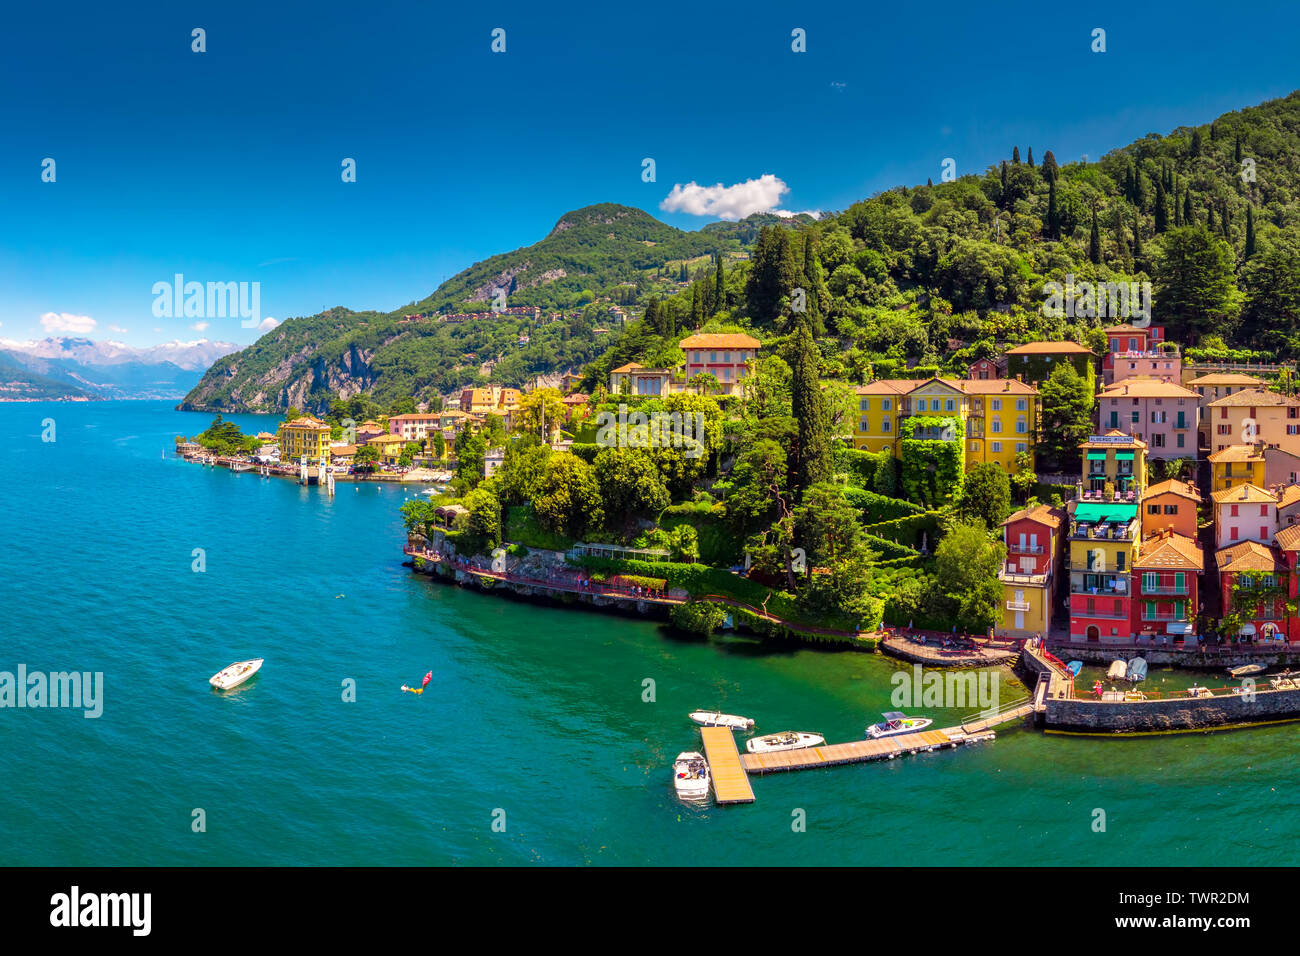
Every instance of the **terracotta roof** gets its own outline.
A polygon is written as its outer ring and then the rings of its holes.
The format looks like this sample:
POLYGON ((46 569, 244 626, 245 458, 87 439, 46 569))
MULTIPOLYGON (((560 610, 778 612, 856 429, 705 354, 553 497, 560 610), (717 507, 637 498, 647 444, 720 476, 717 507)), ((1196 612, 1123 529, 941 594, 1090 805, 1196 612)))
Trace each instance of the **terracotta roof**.
POLYGON ((396 443, 406 444, 407 440, 401 436, 392 434, 384 434, 369 440, 366 444, 373 445, 378 445, 396 443))
POLYGON ((437 419, 443 413, 437 412, 429 412, 427 413, 407 413, 390 416, 389 419, 390 424, 395 421, 418 420, 437 419))
POLYGON ((1038 395, 1037 389, 1017 379, 1006 378, 1002 379, 936 379, 963 392, 971 394, 988 395, 1006 394, 1017 395, 1038 395))
POLYGON ((1104 332, 1122 332, 1131 333, 1140 332, 1145 335, 1149 335, 1150 331, 1149 327, 1140 328, 1129 324, 1123 324, 1106 328, 1104 332))
POLYGON ((1295 503, 1300 500, 1300 485, 1291 484, 1281 488, 1278 494, 1279 501, 1278 502, 1279 507, 1287 507, 1295 503))
POLYGON ((881 394, 900 395, 909 392, 925 380, 913 379, 880 379, 859 387, 855 389, 856 394, 865 395, 881 394))
POLYGON ((1248 504, 1277 503, 1277 498, 1266 490, 1252 484, 1245 484, 1220 490, 1212 495, 1213 500, 1218 504, 1233 504, 1244 503, 1248 504))
POLYGON ((1232 463, 1264 460, 1262 452, 1256 445, 1242 444, 1233 444, 1226 447, 1208 456, 1208 460, 1212 463, 1232 463))
POLYGON ((639 369, 645 367, 638 363, 632 362, 612 370, 612 374, 617 374, 629 372, 635 369, 639 369))
POLYGON ((1005 355, 1061 354, 1093 354, 1091 350, 1084 346, 1071 341, 1052 342, 1047 340, 1023 344, 1006 350, 1005 355))
POLYGON ((280 427, 284 427, 300 429, 308 429, 318 431, 323 430, 327 431, 331 430, 329 424, 309 416, 304 416, 293 420, 283 422, 280 427))
POLYGON ((1200 543, 1189 537, 1171 532, 1167 532, 1149 539, 1141 545, 1141 557, 1132 563, 1134 569, 1160 568, 1193 570, 1200 571, 1204 566, 1203 552, 1200 543))
POLYGON ((1239 373, 1210 373, 1198 377, 1186 384, 1190 386, 1205 385, 1265 385, 1264 380, 1251 376, 1239 373))
POLYGON ((1283 550, 1300 550, 1300 525, 1292 525, 1275 532, 1274 539, 1283 550))
POLYGON ((1278 554, 1274 549, 1253 541, 1248 541, 1217 551, 1215 558, 1220 573, 1234 573, 1250 571, 1276 571, 1282 562, 1278 554))
POLYGON ((1300 406, 1300 399, 1284 395, 1264 389, 1250 388, 1242 390, 1207 403, 1207 407, 1286 406, 1300 406))
POLYGON ((746 334, 698 334, 683 339, 680 344, 680 348, 710 348, 714 349, 721 348, 754 349, 762 347, 760 341, 746 334))
POLYGON ((1184 497, 1199 502, 1201 498, 1198 490, 1193 486, 1177 479, 1170 479, 1148 487, 1141 497, 1143 501, 1158 495, 1172 494, 1184 497))
POLYGON ((1174 383, 1151 378, 1133 377, 1124 379, 1104 388, 1101 393, 1101 397, 1108 398, 1131 397, 1141 398, 1146 397, 1166 397, 1199 398, 1198 393, 1174 383))
POLYGON ((1031 520, 1051 528, 1059 528, 1064 519, 1064 510, 1041 504, 1031 508, 1023 509, 1011 515, 1000 524, 1004 526, 1019 520, 1031 520))
POLYGON ((330 450, 331 456, 338 456, 347 457, 355 455, 357 451, 357 445, 344 445, 342 446, 331 446, 330 450))

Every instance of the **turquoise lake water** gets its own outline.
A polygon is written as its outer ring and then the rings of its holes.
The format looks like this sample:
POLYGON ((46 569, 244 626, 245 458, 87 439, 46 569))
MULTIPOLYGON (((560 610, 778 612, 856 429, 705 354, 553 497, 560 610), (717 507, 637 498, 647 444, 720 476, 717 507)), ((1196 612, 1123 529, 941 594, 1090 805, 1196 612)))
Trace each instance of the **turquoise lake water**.
MULTIPOLYGON (((988 744, 874 764, 753 778, 757 802, 745 807, 690 809, 673 797, 670 764, 677 752, 701 746, 686 712, 705 705, 755 717, 762 732, 809 729, 835 742, 862 738, 864 725, 889 708, 896 663, 878 655, 765 646, 744 637, 685 640, 656 623, 488 597, 431 581, 402 567, 400 504, 409 491, 393 486, 340 486, 333 500, 316 488, 184 463, 171 454, 172 436, 202 432, 212 416, 175 412, 166 403, 0 404, 0 485, 6 497, 0 671, 103 671, 104 715, 92 720, 71 709, 0 709, 0 865, 520 864, 595 865, 790 864, 1256 865, 1294 863, 1300 826, 1300 726, 1118 741, 1050 736, 1013 725, 988 744), (264 656, 262 673, 235 693, 212 692, 206 678, 233 660, 264 656), (434 676, 422 698, 399 692, 431 670, 434 676), (40 440, 46 418, 55 419, 56 442, 40 440), (190 827, 196 807, 206 814, 206 833, 190 827), (192 571, 195 548, 204 549, 206 571, 192 571), (646 678, 655 681, 655 702, 641 700, 646 678), (806 833, 791 829, 796 810, 806 813, 806 833), (1106 812, 1106 831, 1092 830, 1096 808, 1106 812), (342 700, 346 679, 355 680, 356 702, 342 700), (493 832, 496 810, 504 811, 506 832, 493 832)), ((924 711, 942 727, 973 709, 924 711)), ((246 429, 273 427, 274 419, 230 415, 246 429)), ((1025 692, 1003 671, 1003 700, 1025 692)))

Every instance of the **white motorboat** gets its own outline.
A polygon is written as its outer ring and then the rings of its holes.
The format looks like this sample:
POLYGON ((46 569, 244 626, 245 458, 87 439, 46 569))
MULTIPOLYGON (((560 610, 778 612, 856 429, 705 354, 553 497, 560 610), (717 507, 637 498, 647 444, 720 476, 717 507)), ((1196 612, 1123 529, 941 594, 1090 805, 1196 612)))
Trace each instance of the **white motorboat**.
POLYGON ((798 749, 819 746, 825 743, 825 738, 819 734, 804 732, 782 732, 761 737, 753 738, 747 741, 746 748, 749 753, 765 753, 798 749))
POLYGON ((1107 673, 1107 678, 1111 680, 1124 680, 1127 675, 1127 664, 1124 660, 1116 659, 1110 666, 1107 673))
POLYGON ((697 752, 681 752, 674 761, 674 785, 678 797, 685 801, 698 801, 707 799, 710 785, 710 773, 708 764, 703 755, 697 752))
POLYGON ((209 682, 213 687, 224 690, 231 689, 243 683, 257 673, 265 659, 253 659, 234 663, 211 677, 209 682))
POLYGON ((1141 657, 1135 657, 1128 663, 1126 677, 1130 682, 1137 683, 1146 679, 1148 667, 1146 660, 1141 657))
POLYGON ((1234 678, 1239 678, 1261 673, 1266 670, 1265 665, 1257 664, 1249 664, 1228 669, 1229 674, 1234 678))
POLYGON ((1187 689, 1188 696, 1194 698, 1206 698, 1214 696, 1208 688, 1200 686, 1194 685, 1187 689))
POLYGON ((929 718, 911 718, 900 712, 890 712, 882 714, 884 721, 868 726, 866 730, 867 736, 873 738, 881 738, 904 734, 919 732, 932 724, 933 720, 929 718))
POLYGON ((755 721, 749 718, 714 711, 696 710, 689 715, 690 719, 701 726, 710 727, 728 727, 734 730, 749 730, 755 726, 755 721))

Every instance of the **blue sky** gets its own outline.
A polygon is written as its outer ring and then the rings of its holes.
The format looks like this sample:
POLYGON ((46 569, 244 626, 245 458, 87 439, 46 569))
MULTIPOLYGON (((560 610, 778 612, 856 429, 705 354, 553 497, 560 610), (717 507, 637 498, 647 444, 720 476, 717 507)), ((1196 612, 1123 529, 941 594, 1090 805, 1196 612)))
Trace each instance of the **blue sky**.
POLYGON ((76 331, 139 345, 204 337, 244 343, 260 334, 235 319, 156 318, 152 286, 182 272, 188 281, 260 282, 260 317, 304 316, 335 305, 391 310, 421 298, 471 262, 539 240, 570 209, 606 200, 637 206, 688 230, 717 218, 659 209, 674 184, 735 185, 770 174, 786 184, 779 209, 836 210, 889 186, 938 179, 942 159, 954 157, 959 173, 978 171, 1020 146, 1065 162, 1281 95, 1299 87, 1300 24, 1287 4, 1090 4, 1087 11, 1043 3, 845 5, 846 9, 796 4, 690 5, 665 3, 588 5, 385 3, 30 4, 12 7, 0 37, 0 223, 0 338, 19 340, 76 331), (206 29, 207 53, 190 52, 194 27, 206 29), (491 30, 506 29, 506 53, 491 53, 491 30), (340 181, 345 156, 357 161, 357 183, 340 181), (1106 29, 1106 53, 1089 50, 1094 27, 1106 29), (791 52, 792 29, 806 30, 807 53, 791 52), (656 183, 640 178, 645 156, 656 159, 656 183), (40 181, 45 157, 56 160, 56 182, 40 181))

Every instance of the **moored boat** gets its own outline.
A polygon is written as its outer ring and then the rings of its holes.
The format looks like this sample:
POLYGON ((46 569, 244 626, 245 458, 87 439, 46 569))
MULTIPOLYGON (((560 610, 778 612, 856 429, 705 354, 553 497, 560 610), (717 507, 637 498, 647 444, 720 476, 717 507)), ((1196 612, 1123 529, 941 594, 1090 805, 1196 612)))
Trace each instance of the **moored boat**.
POLYGON ((701 726, 710 727, 728 727, 734 730, 749 730, 755 726, 755 720, 737 715, 726 714, 716 711, 696 710, 689 715, 690 719, 701 726))
POLYGON ((1078 677, 1083 667, 1083 662, 1075 660, 1067 663, 1066 668, 1073 677, 1078 677))
POLYGON ((761 737, 753 738, 747 741, 746 748, 749 753, 765 753, 798 749, 819 746, 825 743, 825 739, 822 735, 806 732, 782 732, 761 737))
POLYGON ((1187 689, 1188 696, 1194 698, 1206 698, 1214 696, 1208 688, 1200 686, 1194 685, 1187 689))
POLYGON ((1127 664, 1124 660, 1116 659, 1110 666, 1107 673, 1107 678, 1111 680, 1122 680, 1126 678, 1127 672, 1127 664))
POLYGON ((866 730, 866 736, 873 738, 880 738, 918 732, 933 724, 933 720, 929 718, 911 718, 900 712, 888 712, 882 714, 884 721, 868 726, 866 730))
POLYGON ((1228 673, 1234 678, 1238 678, 1261 673, 1266 670, 1265 665, 1257 664, 1248 664, 1228 669, 1228 673))
POLYGON ((698 801, 707 799, 710 785, 710 777, 709 766, 703 755, 697 752, 681 752, 674 761, 674 786, 678 797, 685 801, 698 801))
POLYGON ((211 677, 209 681, 210 685, 218 689, 227 690, 240 685, 257 673, 265 659, 253 659, 234 663, 211 677))
POLYGON ((1137 683, 1146 679, 1148 667, 1146 660, 1141 657, 1135 657, 1128 663, 1127 672, 1127 679, 1132 682, 1137 683))

